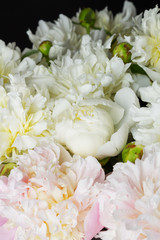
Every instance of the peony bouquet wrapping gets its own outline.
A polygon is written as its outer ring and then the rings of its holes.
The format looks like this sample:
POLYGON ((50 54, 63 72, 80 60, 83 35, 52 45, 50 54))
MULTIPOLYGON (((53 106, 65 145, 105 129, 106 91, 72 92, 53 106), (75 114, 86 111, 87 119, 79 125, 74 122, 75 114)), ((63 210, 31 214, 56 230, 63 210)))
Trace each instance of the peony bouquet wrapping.
POLYGON ((32 44, 32 49, 26 47, 23 51, 14 43, 6 43, 0 39, 0 240, 89 240, 93 239, 112 240, 160 240, 160 234, 160 9, 157 4, 153 9, 146 10, 138 15, 133 3, 126 0, 120 13, 114 14, 106 7, 100 11, 89 8, 80 9, 71 19, 61 13, 56 21, 48 22, 40 19, 35 34, 30 29, 26 32, 32 44))

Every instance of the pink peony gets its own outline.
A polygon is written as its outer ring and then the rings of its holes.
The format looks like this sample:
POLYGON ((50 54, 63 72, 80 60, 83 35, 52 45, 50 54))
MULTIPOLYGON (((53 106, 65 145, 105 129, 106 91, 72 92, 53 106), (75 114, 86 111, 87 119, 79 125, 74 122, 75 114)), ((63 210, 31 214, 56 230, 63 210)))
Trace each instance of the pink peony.
POLYGON ((13 169, 8 177, 4 176, 0 176, 0 239, 13 240, 45 240, 54 239, 58 240, 69 239, 78 240, 82 239, 89 240, 93 238, 103 227, 99 220, 99 197, 104 185, 105 176, 104 172, 99 163, 95 158, 91 157, 84 159, 78 156, 71 157, 68 152, 61 147, 54 144, 37 147, 33 150, 29 151, 29 154, 19 156, 18 163, 18 167, 13 169), (1 237, 5 234, 5 238, 1 237))
POLYGON ((124 163, 117 163, 114 167, 113 172, 107 177, 105 186, 104 191, 101 197, 100 202, 100 206, 101 218, 100 216, 101 224, 103 225, 109 230, 103 231, 98 235, 104 240, 160 240, 160 144, 155 144, 145 148, 143 156, 141 160, 137 159, 135 164, 130 162, 124 163))

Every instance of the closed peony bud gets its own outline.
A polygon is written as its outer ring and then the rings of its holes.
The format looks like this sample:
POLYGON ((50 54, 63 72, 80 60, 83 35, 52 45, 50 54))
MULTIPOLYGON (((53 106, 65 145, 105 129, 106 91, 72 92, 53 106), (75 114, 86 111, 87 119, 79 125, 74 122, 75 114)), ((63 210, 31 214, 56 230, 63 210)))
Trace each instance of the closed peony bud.
POLYGON ((123 42, 119 44, 114 47, 113 51, 113 55, 116 55, 122 59, 124 63, 128 63, 131 62, 131 53, 130 51, 132 47, 129 43, 123 42))
POLYGON ((140 144, 138 145, 135 144, 135 142, 131 142, 127 144, 124 148, 122 152, 122 158, 123 162, 125 162, 130 161, 134 163, 137 158, 140 159, 141 159, 143 154, 143 150, 144 146, 140 144))
POLYGON ((39 51, 46 57, 50 56, 49 55, 50 47, 51 49, 52 45, 51 41, 47 40, 46 40, 42 42, 41 43, 39 46, 39 51))
POLYGON ((95 22, 96 18, 95 12, 90 8, 85 8, 80 12, 79 19, 79 20, 82 26, 86 28, 88 33, 89 33, 91 27, 93 27, 95 22))
POLYGON ((7 162, 9 163, 2 163, 0 166, 0 176, 8 176, 9 175, 11 170, 18 165, 15 164, 17 163, 11 162, 7 162))

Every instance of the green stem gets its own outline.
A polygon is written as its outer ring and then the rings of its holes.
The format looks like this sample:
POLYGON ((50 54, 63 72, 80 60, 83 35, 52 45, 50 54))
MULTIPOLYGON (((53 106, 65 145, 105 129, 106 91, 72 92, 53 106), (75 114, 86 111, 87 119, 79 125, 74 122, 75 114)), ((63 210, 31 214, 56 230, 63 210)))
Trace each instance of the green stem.
POLYGON ((21 60, 22 60, 26 57, 28 57, 34 54, 39 53, 39 50, 32 50, 27 52, 23 55, 22 56, 21 60))
POLYGON ((72 21, 72 23, 77 25, 81 25, 81 23, 76 22, 72 21))

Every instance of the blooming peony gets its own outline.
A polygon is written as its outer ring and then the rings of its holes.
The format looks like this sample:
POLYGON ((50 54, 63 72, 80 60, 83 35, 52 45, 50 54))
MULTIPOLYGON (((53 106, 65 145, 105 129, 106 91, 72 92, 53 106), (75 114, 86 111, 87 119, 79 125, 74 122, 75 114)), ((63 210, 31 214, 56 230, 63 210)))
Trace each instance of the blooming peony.
MULTIPOLYGON (((107 39, 110 35, 118 34, 116 35, 120 34, 119 33, 123 35, 124 34, 129 34, 133 26, 132 16, 133 18, 136 14, 136 9, 132 2, 128 1, 125 1, 123 7, 122 12, 115 14, 115 17, 114 14, 108 8, 107 6, 103 9, 99 11, 97 9, 95 12, 95 23, 93 27, 92 29, 91 27, 91 35, 95 33, 96 33, 97 30, 94 29, 104 29, 106 34, 107 39)), ((76 32, 80 33, 82 35, 86 34, 86 29, 80 25, 77 24, 76 27, 76 32)), ((76 13, 76 16, 73 16, 72 18, 74 22, 79 22, 80 8, 79 12, 76 13)), ((103 39, 102 37, 101 40, 103 39)))
POLYGON ((160 27, 160 15, 159 10, 160 10, 158 6, 155 6, 155 8, 147 10, 146 10, 142 13, 134 18, 134 25, 133 30, 131 35, 128 39, 133 47, 131 48, 133 62, 134 62, 140 65, 145 71, 151 79, 153 81, 159 81, 160 77, 160 60, 159 43, 160 33, 159 35, 160 27))
POLYGON ((109 40, 103 45, 100 39, 98 42, 93 41, 89 35, 82 36, 81 48, 73 55, 68 49, 68 53, 61 58, 50 63, 50 67, 47 68, 41 65, 36 66, 34 70, 33 74, 29 79, 29 84, 31 85, 35 84, 37 86, 41 89, 47 88, 52 96, 57 99, 63 97, 67 98, 70 102, 76 102, 82 99, 87 98, 97 98, 102 97, 109 98, 113 98, 116 92, 120 89, 124 87, 129 87, 133 81, 132 76, 128 71, 130 64, 124 64, 122 60, 116 56, 110 59, 109 56, 109 50, 111 46, 111 40, 109 40))
POLYGON ((84 157, 91 155, 96 157, 100 159, 111 156, 115 156, 121 152, 127 141, 130 128, 132 125, 132 120, 130 117, 130 107, 133 105, 139 106, 139 102, 134 93, 131 89, 127 88, 123 88, 117 92, 115 98, 115 102, 110 100, 102 99, 91 99, 87 101, 82 101, 80 105, 72 105, 65 99, 60 99, 55 102, 55 106, 53 110, 54 132, 54 136, 55 140, 65 146, 68 150, 74 154, 78 154, 84 157))
POLYGON ((6 160, 6 158, 9 158, 18 153, 19 154, 30 149, 34 148, 43 138, 48 137, 52 135, 52 122, 51 113, 46 104, 47 100, 39 93, 32 95, 30 89, 26 87, 21 78, 21 84, 15 80, 14 84, 10 87, 12 90, 8 92, 0 85, 0 161, 6 160), (18 89, 20 91, 15 91, 18 89))
POLYGON ((28 58, 28 57, 22 60, 21 61, 21 56, 22 54, 20 50, 16 45, 15 43, 9 43, 7 46, 4 41, 0 40, 0 85, 6 86, 6 83, 9 83, 9 75, 19 75, 28 77, 31 73, 33 70, 35 66, 35 62, 32 59, 28 58))
POLYGON ((71 19, 66 16, 62 14, 60 14, 58 19, 53 23, 54 22, 47 22, 43 20, 40 20, 35 34, 32 33, 31 30, 28 30, 27 33, 31 42, 33 43, 33 49, 38 49, 40 44, 44 41, 46 40, 51 41, 52 45, 52 46, 49 53, 50 57, 51 58, 55 58, 60 56, 64 54, 68 49, 73 50, 77 49, 79 47, 80 43, 80 35, 76 33, 74 24, 72 23, 71 19))
POLYGON ((14 44, 9 43, 7 46, 4 41, 0 40, 0 73, 1 83, 4 83, 8 81, 8 79, 7 78, 10 73, 14 73, 16 68, 19 64, 21 59, 21 53, 19 48, 14 46, 16 45, 13 43, 14 44))
POLYGON ((141 143, 142 144, 147 145, 158 142, 160 141, 160 128, 159 124, 160 118, 160 85, 156 82, 155 82, 150 86, 142 88, 139 89, 141 99, 145 102, 147 102, 147 106, 145 107, 137 108, 136 106, 132 106, 131 111, 132 118, 134 122, 134 124, 131 130, 133 137, 136 141, 137 143, 141 143))
POLYGON ((116 34, 127 35, 130 33, 133 26, 134 25, 133 20, 132 18, 135 17, 136 13, 136 9, 132 2, 128 1, 124 1, 123 9, 122 12, 118 13, 114 16, 112 12, 107 9, 109 8, 105 7, 103 10, 99 11, 96 11, 96 19, 95 26, 101 28, 103 28, 108 31, 112 34, 116 34))
MULTIPOLYGON (((79 19, 80 11, 75 15, 71 19, 63 14, 60 14, 58 19, 53 22, 48 21, 40 20, 35 34, 33 34, 31 30, 27 31, 29 38, 33 45, 33 49, 38 49, 40 44, 44 41, 49 41, 53 44, 49 52, 49 57, 52 59, 58 58, 65 54, 69 49, 74 52, 79 49, 81 41, 83 35, 87 34, 86 29, 79 24, 79 19)), ((133 25, 132 17, 136 15, 136 10, 132 2, 125 1, 122 13, 118 13, 114 17, 112 13, 106 8, 100 11, 95 11, 95 25, 91 30, 91 35, 94 39, 98 38, 105 42, 106 35, 110 36, 115 33, 118 34, 123 32, 125 34, 129 33, 133 25)))
POLYGON ((103 194, 100 201, 101 222, 108 230, 103 232, 98 235, 104 240, 129 240, 144 240, 153 239, 157 240, 160 239, 160 207, 160 177, 159 173, 160 169, 160 143, 148 146, 144 150, 144 154, 141 160, 137 159, 134 164, 130 162, 124 163, 117 163, 114 167, 113 172, 107 177, 105 186, 103 194))
POLYGON ((80 239, 91 240, 103 227, 99 221, 99 205, 98 201, 99 195, 103 188, 105 176, 102 167, 95 158, 91 157, 84 159, 77 156, 71 158, 68 152, 61 147, 52 143, 41 146, 29 151, 29 154, 18 156, 18 167, 13 169, 8 177, 2 176, 0 178, 0 236, 5 235, 5 239, 10 240, 17 240, 30 239, 35 240, 40 239, 44 240, 55 239, 60 240, 71 239, 76 240, 80 239))
POLYGON ((132 120, 129 116, 130 107, 133 105, 139 106, 138 100, 135 94, 129 87, 132 81, 131 73, 126 72, 131 64, 124 64, 122 60, 116 56, 110 59, 107 57, 107 52, 110 47, 110 40, 104 46, 101 41, 94 42, 88 34, 82 37, 81 49, 72 56, 70 51, 61 59, 53 61, 48 68, 42 65, 36 67, 32 76, 26 81, 29 88, 36 86, 45 98, 48 94, 54 106, 52 110, 54 137, 56 141, 66 147, 71 153, 80 155, 84 157, 91 155, 100 159, 110 156, 116 156, 124 147, 128 138, 129 131, 132 124, 132 120))

